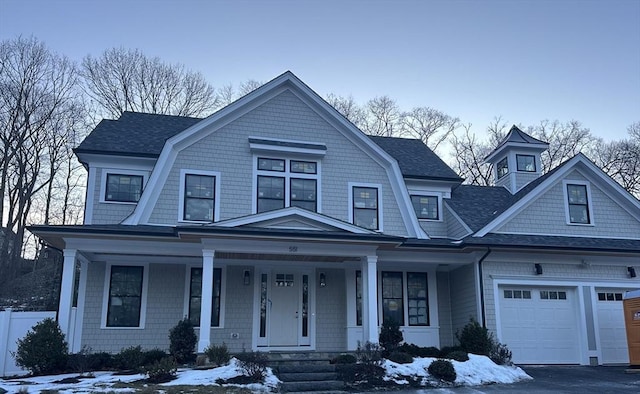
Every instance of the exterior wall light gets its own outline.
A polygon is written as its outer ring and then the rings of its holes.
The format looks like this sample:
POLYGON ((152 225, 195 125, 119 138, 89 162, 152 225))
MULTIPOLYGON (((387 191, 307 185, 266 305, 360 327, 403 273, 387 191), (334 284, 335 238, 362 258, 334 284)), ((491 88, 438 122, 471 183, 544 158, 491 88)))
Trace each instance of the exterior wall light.
POLYGON ((243 277, 243 284, 246 285, 250 285, 250 271, 248 270, 244 270, 243 277))
POLYGON ((635 278, 636 276, 636 272, 634 267, 632 266, 628 266, 627 269, 628 273, 630 278, 635 278))
POLYGON ((541 265, 542 264, 537 263, 533 266, 535 267, 535 274, 538 275, 542 275, 543 273, 543 269, 541 265))
POLYGON ((324 272, 321 272, 319 276, 319 283, 320 287, 326 287, 326 276, 324 272))

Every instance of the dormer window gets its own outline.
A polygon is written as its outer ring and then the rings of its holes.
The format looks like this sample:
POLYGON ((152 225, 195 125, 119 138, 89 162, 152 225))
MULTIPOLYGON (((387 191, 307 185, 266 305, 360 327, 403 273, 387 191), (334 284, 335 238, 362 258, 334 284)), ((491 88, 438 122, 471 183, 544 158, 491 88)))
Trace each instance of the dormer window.
POLYGON ((497 177, 498 179, 503 177, 503 176, 507 175, 508 171, 508 162, 507 157, 505 157, 497 163, 496 167, 497 173, 497 177))
POLYGON ((106 174, 106 188, 104 198, 105 201, 112 202, 124 202, 135 203, 139 201, 142 193, 143 179, 143 175, 116 174, 111 173, 106 174))
POLYGON ((411 195, 411 200, 413 207, 418 219, 439 220, 438 196, 411 195))
POLYGON ((590 198, 588 184, 586 183, 573 183, 565 182, 567 214, 567 224, 592 224, 592 219, 590 209, 590 198))
POLYGON ((517 171, 522 172, 536 172, 535 156, 531 155, 523 155, 517 154, 516 157, 517 167, 517 171))
POLYGON ((180 207, 178 220, 186 222, 213 222, 219 219, 219 202, 217 196, 220 186, 220 172, 183 169, 181 172, 180 207))
POLYGON ((352 185, 351 190, 351 196, 352 204, 351 209, 352 217, 352 221, 355 225, 372 230, 381 230, 380 221, 380 212, 379 187, 374 186, 370 186, 364 185, 352 185))

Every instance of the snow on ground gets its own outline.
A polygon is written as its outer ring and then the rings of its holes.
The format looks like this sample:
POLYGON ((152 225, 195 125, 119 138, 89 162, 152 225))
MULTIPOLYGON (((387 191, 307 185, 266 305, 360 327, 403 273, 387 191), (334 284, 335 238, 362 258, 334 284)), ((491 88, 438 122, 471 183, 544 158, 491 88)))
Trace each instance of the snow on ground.
MULTIPOLYGON (((469 361, 461 362, 451 360, 457 375, 455 382, 456 385, 481 385, 493 383, 512 383, 524 380, 533 379, 520 368, 515 366, 501 366, 496 364, 487 357, 473 354, 469 354, 469 361)), ((389 360, 385 360, 383 367, 386 369, 388 378, 401 384, 406 383, 400 376, 416 376, 426 378, 430 377, 426 369, 436 358, 414 358, 413 363, 407 364, 398 364, 389 360)))
MULTIPOLYGON (((113 389, 113 385, 119 382, 125 383, 140 380, 146 378, 144 374, 126 375, 116 375, 112 372, 94 372, 95 378, 84 378, 78 383, 53 383, 62 379, 77 377, 77 374, 70 374, 22 378, 18 379, 0 380, 0 388, 12 393, 16 393, 20 390, 25 388, 30 392, 39 392, 43 390, 58 390, 60 394, 75 393, 117 392, 133 392, 133 389, 113 389)), ((498 366, 485 356, 469 354, 469 360, 465 362, 452 361, 457 374, 455 385, 478 385, 494 383, 511 383, 532 378, 521 369, 514 366, 498 366)), ((175 380, 162 384, 166 386, 179 385, 217 385, 216 380, 220 378, 224 380, 241 375, 236 359, 232 359, 229 365, 207 370, 179 369, 175 380)), ((388 379, 393 380, 401 384, 406 383, 400 376, 415 376, 425 378, 430 378, 426 368, 436 359, 432 358, 415 358, 412 364, 399 364, 386 360, 383 365, 387 372, 388 379)), ((279 381, 269 368, 264 384, 234 385, 240 387, 245 387, 255 392, 265 392, 270 391, 278 385, 279 381)))

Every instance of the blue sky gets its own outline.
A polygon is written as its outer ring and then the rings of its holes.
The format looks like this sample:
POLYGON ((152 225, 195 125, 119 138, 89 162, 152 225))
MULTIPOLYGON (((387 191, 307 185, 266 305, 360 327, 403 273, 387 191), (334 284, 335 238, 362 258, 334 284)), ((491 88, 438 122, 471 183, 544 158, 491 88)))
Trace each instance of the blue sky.
POLYGON ((180 62, 204 75, 215 87, 251 79, 266 81, 289 69, 320 94, 352 95, 360 103, 379 95, 390 95, 404 110, 416 106, 430 106, 472 123, 476 132, 482 132, 496 115, 511 123, 534 124, 544 119, 579 120, 595 134, 606 139, 625 138, 627 125, 640 120, 640 0, 438 1, 167 1, 72 1, 0 0, 0 39, 33 35, 42 40, 52 49, 79 61, 87 54, 97 55, 111 47, 139 48, 149 56, 157 56, 169 62, 180 62))

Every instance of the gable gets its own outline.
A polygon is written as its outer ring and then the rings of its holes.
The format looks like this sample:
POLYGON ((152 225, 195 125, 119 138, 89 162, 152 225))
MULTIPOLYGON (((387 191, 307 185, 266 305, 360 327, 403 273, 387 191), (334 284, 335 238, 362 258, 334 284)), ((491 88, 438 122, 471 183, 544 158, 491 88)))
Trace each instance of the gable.
POLYGON ((616 199, 599 179, 585 169, 577 167, 570 171, 528 202, 523 208, 494 231, 499 233, 528 234, 618 238, 640 238, 640 222, 637 210, 634 217, 633 213, 616 199), (567 209, 565 188, 567 184, 575 184, 586 185, 591 203, 588 205, 591 224, 585 225, 567 223, 567 209))

